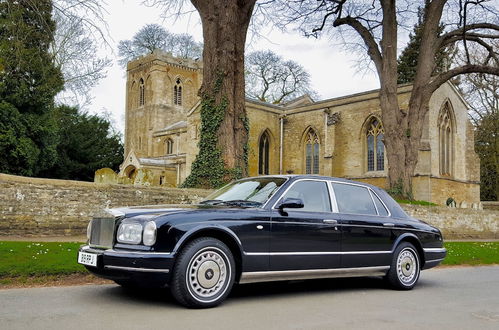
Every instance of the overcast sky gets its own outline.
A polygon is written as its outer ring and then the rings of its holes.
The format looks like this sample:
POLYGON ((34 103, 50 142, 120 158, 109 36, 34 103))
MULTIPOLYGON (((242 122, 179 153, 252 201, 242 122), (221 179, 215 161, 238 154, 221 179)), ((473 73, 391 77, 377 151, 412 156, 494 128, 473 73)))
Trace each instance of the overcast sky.
MULTIPOLYGON (((379 85, 375 74, 358 67, 356 54, 349 54, 341 50, 339 45, 332 42, 326 38, 322 39, 305 38, 296 32, 284 34, 274 29, 273 31, 264 31, 265 38, 252 39, 251 44, 247 46, 247 51, 262 50, 270 49, 284 58, 294 60, 303 66, 311 75, 313 87, 318 93, 321 99, 337 97, 377 88, 379 85)), ((91 112, 110 112, 116 128, 123 132, 124 128, 125 96, 125 71, 117 63, 117 44, 119 40, 131 39, 136 32, 146 24, 155 23, 160 24, 172 33, 189 33, 198 41, 202 41, 202 30, 197 13, 186 16, 176 20, 161 18, 161 12, 156 8, 150 8, 142 5, 136 0, 110 0, 108 4, 108 18, 109 32, 114 53, 109 49, 104 51, 113 61, 113 65, 108 71, 107 78, 103 79, 92 91, 93 101, 89 108, 91 112)))

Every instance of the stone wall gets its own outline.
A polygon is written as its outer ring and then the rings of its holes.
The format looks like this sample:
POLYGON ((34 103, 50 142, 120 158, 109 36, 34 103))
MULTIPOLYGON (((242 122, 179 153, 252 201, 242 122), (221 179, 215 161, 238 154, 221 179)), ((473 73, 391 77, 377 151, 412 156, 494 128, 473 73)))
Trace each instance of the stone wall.
POLYGON ((404 204, 403 207, 408 214, 414 217, 437 227, 442 231, 445 239, 499 239, 499 211, 495 210, 482 210, 442 207, 440 206, 426 206, 410 205, 404 204))
MULTIPOLYGON (((34 236, 67 235, 84 235, 88 222, 94 214, 105 208, 136 205, 189 203, 200 198, 207 196, 210 191, 204 190, 134 186, 128 185, 102 184, 85 182, 29 178, 0 174, 0 236, 11 235, 34 236)), ((403 205, 404 209, 412 216, 437 226, 442 230, 446 239, 474 238, 493 239, 499 239, 499 210, 481 210, 441 207, 433 207, 410 205, 403 205)))
POLYGON ((105 208, 112 207, 154 204, 176 204, 189 203, 205 196, 210 192, 205 190, 188 190, 175 188, 141 187, 126 185, 102 184, 86 182, 44 179, 23 177, 0 174, 0 236, 11 235, 34 236, 61 235, 85 235, 87 223, 94 214, 105 208))

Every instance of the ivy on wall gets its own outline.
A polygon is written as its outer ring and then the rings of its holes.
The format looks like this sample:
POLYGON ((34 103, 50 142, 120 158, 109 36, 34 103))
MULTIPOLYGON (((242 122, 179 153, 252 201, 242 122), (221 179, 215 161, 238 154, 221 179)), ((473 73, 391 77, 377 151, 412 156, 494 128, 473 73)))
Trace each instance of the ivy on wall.
MULTIPOLYGON (((192 165, 191 173, 181 186, 187 188, 197 187, 202 188, 217 188, 230 181, 236 179, 241 178, 247 171, 240 168, 226 169, 222 156, 222 152, 218 146, 218 131, 222 122, 225 117, 228 101, 226 96, 222 96, 221 101, 217 104, 215 97, 220 91, 224 77, 222 73, 219 73, 216 80, 214 90, 210 93, 204 93, 201 97, 201 128, 200 141, 198 145, 199 152, 195 160, 192 165)), ((247 168, 248 152, 248 147, 246 143, 244 150, 244 163, 247 168)), ((249 125, 246 117, 244 120, 246 130, 249 131, 249 125)))

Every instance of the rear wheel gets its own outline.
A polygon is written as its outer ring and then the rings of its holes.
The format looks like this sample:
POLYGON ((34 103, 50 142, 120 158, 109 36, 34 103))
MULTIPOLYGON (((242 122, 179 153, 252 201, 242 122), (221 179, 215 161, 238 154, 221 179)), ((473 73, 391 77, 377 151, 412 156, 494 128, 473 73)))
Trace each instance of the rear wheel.
POLYGON ((230 250, 224 243, 217 239, 208 237, 202 237, 194 240, 187 245, 180 253, 173 271, 172 278, 170 286, 173 297, 181 304, 188 307, 201 308, 213 307, 218 305, 223 302, 230 292, 234 282, 235 274, 235 262, 230 250))
POLYGON ((402 242, 396 249, 394 253, 392 263, 389 271, 386 276, 386 279, 393 288, 401 290, 410 290, 415 286, 419 278, 420 272, 420 263, 419 256, 415 247, 410 243, 406 242, 402 242))

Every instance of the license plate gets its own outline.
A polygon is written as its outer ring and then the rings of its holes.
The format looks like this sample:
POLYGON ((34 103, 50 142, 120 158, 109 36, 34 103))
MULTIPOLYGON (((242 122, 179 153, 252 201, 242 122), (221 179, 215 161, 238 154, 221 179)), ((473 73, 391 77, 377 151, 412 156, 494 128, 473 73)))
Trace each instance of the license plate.
POLYGON ((97 267, 97 254, 86 253, 84 252, 79 252, 78 255, 78 263, 85 265, 97 267))

